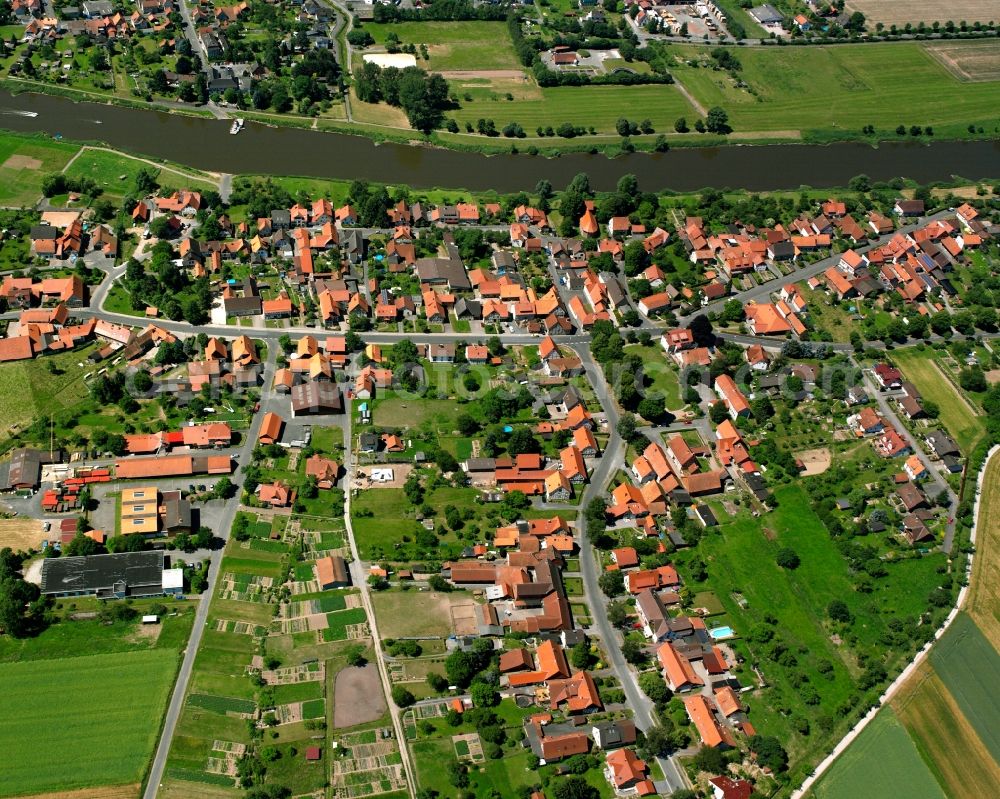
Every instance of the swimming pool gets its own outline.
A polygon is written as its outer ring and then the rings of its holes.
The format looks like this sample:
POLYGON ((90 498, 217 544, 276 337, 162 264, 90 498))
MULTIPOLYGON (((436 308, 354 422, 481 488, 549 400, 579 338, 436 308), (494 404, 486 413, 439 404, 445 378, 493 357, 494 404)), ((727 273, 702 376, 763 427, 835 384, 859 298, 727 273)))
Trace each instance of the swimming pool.
POLYGON ((730 626, 722 626, 708 630, 710 635, 714 640, 720 640, 733 637, 735 633, 730 626))

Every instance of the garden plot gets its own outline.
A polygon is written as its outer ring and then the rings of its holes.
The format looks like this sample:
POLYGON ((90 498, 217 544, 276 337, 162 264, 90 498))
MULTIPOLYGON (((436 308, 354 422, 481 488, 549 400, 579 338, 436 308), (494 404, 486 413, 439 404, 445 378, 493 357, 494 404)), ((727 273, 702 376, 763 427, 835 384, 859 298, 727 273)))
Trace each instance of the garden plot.
POLYGON ((484 762, 485 758, 480 738, 478 733, 471 733, 460 735, 452 736, 452 742, 457 759, 462 760, 468 760, 474 763, 479 763, 484 762))
POLYGON ((188 696, 187 701, 188 705, 220 715, 245 719, 252 718, 256 712, 256 705, 252 700, 205 694, 193 693, 188 696))
POLYGON ((274 578, 263 576, 226 572, 223 576, 219 595, 221 599, 236 601, 270 603, 274 601, 273 590, 275 586, 274 578))
POLYGON ((266 628, 245 621, 221 619, 215 619, 214 629, 219 632, 225 632, 251 636, 263 636, 266 632, 266 628))
POLYGON ((290 667, 286 667, 273 670, 263 670, 260 676, 271 686, 312 682, 322 682, 325 678, 325 663, 317 662, 290 667))
POLYGON ((331 765, 331 783, 336 794, 350 799, 406 789, 406 784, 400 754, 395 740, 379 740, 369 743, 353 743, 348 739, 341 742, 348 750, 348 756, 333 761, 331 765))
POLYGON ((236 778, 238 772, 237 765, 238 761, 246 752, 246 744, 216 739, 212 745, 212 754, 207 758, 206 772, 236 778))

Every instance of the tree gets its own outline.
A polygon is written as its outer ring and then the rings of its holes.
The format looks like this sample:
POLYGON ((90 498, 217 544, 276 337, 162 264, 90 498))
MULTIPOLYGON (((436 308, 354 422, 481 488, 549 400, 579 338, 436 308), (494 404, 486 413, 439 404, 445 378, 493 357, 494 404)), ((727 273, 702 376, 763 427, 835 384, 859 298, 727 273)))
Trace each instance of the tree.
POLYGON ((666 412, 665 400, 662 394, 656 392, 652 392, 639 402, 637 409, 640 416, 651 422, 656 422, 662 419, 666 412))
POLYGON ((647 654, 642 644, 631 638, 628 638, 622 642, 621 651, 622 655, 627 662, 631 664, 636 664, 644 662, 647 658, 647 654))
POLYGON ((698 770, 716 774, 724 773, 726 768, 726 763, 725 758, 721 751, 714 747, 706 746, 702 746, 696 754, 693 761, 698 770))
POLYGON ((529 453, 537 453, 541 452, 541 446, 533 434, 530 428, 526 427, 518 427, 511 433, 507 443, 507 449, 509 454, 513 456, 529 453))
POLYGON ((445 670, 450 684, 463 688, 468 687, 480 669, 479 661, 472 653, 456 650, 445 659, 445 670))
POLYGON ((583 777, 577 776, 568 776, 555 781, 552 793, 555 799, 597 799, 600 795, 598 789, 590 785, 583 777))
POLYGON ((960 385, 964 390, 972 392, 985 392, 989 386, 983 369, 979 366, 974 366, 962 370, 959 376, 959 381, 960 385))
POLYGON ((709 418, 714 424, 718 425, 730 417, 724 403, 720 402, 714 402, 710 408, 709 413, 709 418))
POLYGON ((359 668, 363 667, 367 664, 368 660, 366 656, 364 647, 356 644, 350 646, 345 653, 346 661, 349 666, 359 668))
POLYGON ((640 687, 647 696, 658 706, 665 706, 674 695, 667 685, 659 672, 650 671, 640 674, 638 682, 640 687))
POLYGON ((88 556, 99 554, 103 548, 94 539, 89 537, 78 531, 73 538, 63 549, 63 555, 67 557, 88 556))
POLYGON ((778 740, 772 736, 764 736, 756 735, 750 737, 748 744, 751 751, 755 754, 760 765, 769 767, 775 772, 782 772, 787 768, 788 756, 778 740))
POLYGON ((403 708, 409 707, 415 703, 415 697, 410 691, 401 685, 395 685, 392 689, 392 697, 393 701, 398 707, 403 708))
POLYGON ((593 664, 593 657, 591 653, 590 646, 584 639, 572 647, 569 658, 571 665, 575 668, 581 670, 586 670, 593 664))
POLYGON ((728 122, 728 115, 726 111, 720 107, 717 106, 710 109, 706 115, 705 126, 709 133, 728 134, 732 130, 728 122))
POLYGON ((474 707, 480 708, 493 707, 497 706, 500 702, 501 697, 498 691, 493 685, 477 682, 471 686, 470 693, 474 707))
POLYGON ((620 595, 624 592, 624 577, 620 570, 603 572, 599 578, 599 586, 605 595, 609 597, 614 597, 620 595))
POLYGON ((851 620, 851 614, 846 604, 842 600, 836 599, 830 602, 827 609, 828 616, 834 621, 848 624, 851 620))
POLYGON ((607 618, 612 625, 620 629, 627 627, 629 623, 629 614, 628 607, 624 602, 618 601, 610 602, 607 608, 607 618))
POLYGON ((674 128, 676 132, 680 133, 684 133, 689 132, 689 128, 685 117, 679 117, 674 124, 674 128))
POLYGON ((794 550, 788 547, 782 547, 776 554, 775 561, 782 569, 792 570, 796 569, 800 564, 800 558, 794 550))

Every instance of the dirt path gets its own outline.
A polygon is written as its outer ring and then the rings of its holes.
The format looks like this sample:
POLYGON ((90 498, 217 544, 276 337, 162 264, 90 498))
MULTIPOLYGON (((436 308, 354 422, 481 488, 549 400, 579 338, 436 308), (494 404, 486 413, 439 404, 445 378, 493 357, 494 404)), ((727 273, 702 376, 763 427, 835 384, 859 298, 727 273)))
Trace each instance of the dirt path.
POLYGON ((674 85, 678 90, 687 100, 692 107, 693 107, 700 117, 704 117, 707 116, 707 111, 703 105, 695 99, 695 98, 681 82, 675 80, 674 85))
POLYGON ((21 799, 138 799, 140 784, 128 784, 129 785, 95 787, 69 791, 64 791, 27 795, 17 798, 21 799))
POLYGON ((442 71, 440 74, 447 79, 451 80, 472 79, 521 79, 527 82, 527 77, 522 70, 454 70, 450 71, 442 71))

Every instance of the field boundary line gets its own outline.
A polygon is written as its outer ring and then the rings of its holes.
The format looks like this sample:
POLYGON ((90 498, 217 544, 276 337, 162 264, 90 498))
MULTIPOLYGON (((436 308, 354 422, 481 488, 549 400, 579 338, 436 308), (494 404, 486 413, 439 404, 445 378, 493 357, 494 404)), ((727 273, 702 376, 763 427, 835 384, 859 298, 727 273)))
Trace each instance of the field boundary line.
MULTIPOLYGON (((935 633, 933 639, 927 642, 916 654, 914 658, 900 673, 880 697, 876 704, 838 743, 830 753, 791 795, 791 799, 802 799, 867 726, 874 720, 878 713, 893 697, 927 658, 932 647, 948 630, 963 608, 969 592, 969 581, 975 556, 974 550, 966 564, 966 584, 960 589, 956 603, 939 629, 935 633)), ((989 463, 1000 450, 1000 445, 994 445, 987 454, 977 477, 977 492, 973 510, 973 523, 970 533, 970 543, 975 544, 982 492, 982 487, 989 463)))

